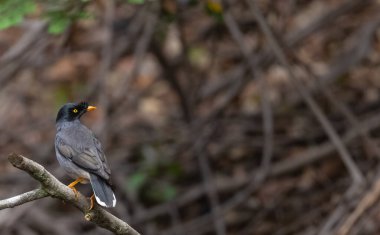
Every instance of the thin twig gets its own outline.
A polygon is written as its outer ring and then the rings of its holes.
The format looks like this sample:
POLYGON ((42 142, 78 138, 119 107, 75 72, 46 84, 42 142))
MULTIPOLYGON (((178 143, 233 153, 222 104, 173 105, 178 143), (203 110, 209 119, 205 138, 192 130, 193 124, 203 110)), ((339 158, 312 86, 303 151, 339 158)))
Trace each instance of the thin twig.
POLYGON ((268 91, 269 91, 267 82, 267 78, 262 77, 259 82, 261 87, 261 104, 263 112, 262 116, 263 122, 264 137, 263 154, 261 165, 262 171, 264 175, 262 176, 265 178, 270 168, 274 150, 273 123, 273 119, 272 108, 270 103, 268 91))
POLYGON ((140 37, 137 41, 134 51, 134 65, 133 70, 129 73, 123 78, 123 82, 120 86, 124 88, 119 91, 119 92, 115 94, 115 103, 120 103, 126 100, 125 98, 128 93, 130 86, 135 79, 140 74, 141 66, 145 57, 147 50, 151 41, 156 28, 158 22, 159 12, 160 3, 155 1, 147 5, 149 6, 147 10, 144 28, 140 37))
POLYGON ((40 39, 41 33, 46 27, 47 23, 43 21, 29 21, 25 23, 24 24, 24 25, 27 30, 22 37, 18 40, 16 44, 8 49, 0 58, 0 63, 3 64, 9 62, 11 62, 24 54, 36 41, 36 40, 40 39))
MULTIPOLYGON (((376 157, 380 158, 380 149, 375 142, 368 132, 359 128, 357 128, 359 124, 359 120, 355 115, 350 109, 349 107, 339 100, 339 98, 335 96, 329 87, 321 87, 320 91, 337 110, 341 112, 346 119, 347 119, 351 126, 358 130, 361 137, 365 145, 367 145, 370 149, 371 153, 373 153, 376 157)), ((300 61, 298 58, 294 57, 294 58, 298 63, 300 65, 305 69, 308 74, 316 80, 317 85, 321 85, 320 82, 320 78, 312 71, 310 67, 300 61)))
POLYGON ((296 32, 292 33, 285 37, 286 41, 288 45, 293 46, 296 42, 300 40, 300 38, 304 39, 319 29, 329 25, 336 20, 340 18, 338 17, 345 14, 353 10, 357 10, 364 7, 371 3, 376 2, 372 0, 364 0, 360 1, 354 0, 348 0, 343 3, 338 5, 333 9, 323 14, 314 21, 304 27, 296 32))
POLYGON ((307 92, 303 86, 298 80, 291 67, 284 53, 264 18, 261 12, 254 1, 250 0, 246 0, 251 10, 254 14, 262 30, 266 36, 277 58, 280 62, 286 69, 289 75, 290 80, 293 85, 303 98, 325 131, 331 141, 332 141, 340 155, 343 162, 347 168, 353 180, 354 184, 360 185, 365 182, 364 177, 353 160, 350 154, 337 133, 328 119, 312 96, 307 92))
MULTIPOLYGON (((107 112, 109 108, 109 102, 107 92, 107 78, 109 74, 110 69, 112 65, 113 50, 112 50, 114 38, 112 27, 113 26, 115 11, 115 2, 111 0, 104 1, 104 21, 103 30, 107 36, 102 46, 101 51, 101 57, 102 59, 99 67, 94 76, 94 80, 89 86, 89 91, 86 100, 91 100, 92 97, 97 97, 100 105, 105 112, 103 112, 103 116, 101 122, 96 125, 96 131, 101 139, 106 140, 108 135, 108 130, 107 126, 108 120, 107 112)), ((107 147, 107 145, 104 146, 107 147)))
MULTIPOLYGON (((332 143, 328 141, 328 143, 315 147, 296 155, 289 159, 273 164, 268 174, 268 177, 275 177, 301 169, 301 168, 325 158, 329 157, 336 149, 332 143)), ((239 205, 260 186, 256 183, 247 180, 248 185, 236 195, 224 203, 221 207, 222 215, 239 205)), ((191 232, 195 227, 198 234, 202 230, 210 230, 210 227, 204 228, 213 219, 210 213, 205 215, 204 215, 183 224, 183 228, 187 231, 191 232)), ((367 130, 378 128, 380 127, 380 113, 377 113, 372 116, 360 122, 359 129, 367 130)), ((343 135, 342 141, 345 143, 349 143, 359 136, 359 130, 354 128, 352 128, 343 135)), ((143 214, 151 218, 153 210, 150 210, 143 214)), ((173 229, 165 230, 165 234, 173 234, 173 229)), ((146 218, 140 217, 137 221, 145 220, 146 218)), ((155 216, 158 215, 156 211, 155 216)), ((178 202, 182 202, 179 199, 178 202)))
MULTIPOLYGON (((267 82, 264 76, 260 76, 259 84, 261 89, 260 95, 261 95, 262 118, 263 122, 264 138, 263 154, 261 166, 263 175, 262 175, 260 180, 264 180, 268 172, 273 154, 273 119, 272 110, 269 99, 268 95, 268 91, 267 82)), ((244 57, 245 61, 249 66, 249 72, 250 70, 252 80, 255 78, 256 74, 257 67, 253 57, 250 52, 246 44, 243 39, 243 34, 239 29, 238 25, 232 16, 230 12, 226 11, 224 14, 224 20, 227 27, 230 33, 234 39, 244 57)))
POLYGON ((200 138, 195 148, 198 161, 200 167, 205 189, 210 200, 211 206, 212 214, 214 218, 215 228, 218 235, 226 235, 226 226, 223 219, 219 219, 221 212, 219 202, 218 194, 215 185, 214 177, 212 175, 211 169, 207 158, 208 154, 207 153, 207 146, 208 140, 211 136, 216 128, 215 126, 211 126, 207 134, 205 132, 206 138, 200 138))
POLYGON ((192 116, 192 114, 189 106, 189 102, 185 92, 183 88, 179 82, 176 76, 177 72, 180 68, 176 65, 174 65, 168 61, 163 52, 161 48, 161 47, 163 47, 156 42, 154 40, 151 46, 152 51, 155 56, 160 64, 163 70, 163 79, 165 79, 169 84, 173 90, 177 95, 180 103, 180 107, 182 111, 184 119, 187 122, 191 122, 192 116))
MULTIPOLYGON (((273 164, 268 173, 270 177, 275 177, 296 171, 308 165, 316 162, 328 157, 331 157, 335 150, 334 145, 330 142, 316 146, 300 153, 290 158, 273 164)), ((376 113, 360 122, 357 128, 352 128, 342 135, 342 140, 346 145, 356 139, 359 135, 359 130, 367 131, 378 128, 380 127, 380 113, 376 113)), ((148 210, 142 211, 135 215, 134 220, 137 224, 154 218, 165 213, 169 210, 169 203, 156 206, 148 210)), ((199 198, 205 194, 206 190, 204 187, 199 186, 194 188, 181 196, 176 200, 178 206, 183 206, 199 198)), ((248 183, 249 179, 248 178, 239 182, 235 181, 230 183, 227 187, 234 185, 240 186, 248 183)), ((223 190, 224 186, 220 184, 216 184, 218 191, 223 190)))
POLYGON ((355 209, 346 220, 340 228, 337 233, 337 235, 347 235, 353 226, 363 213, 377 201, 380 197, 380 181, 378 178, 369 193, 367 193, 357 206, 355 209))

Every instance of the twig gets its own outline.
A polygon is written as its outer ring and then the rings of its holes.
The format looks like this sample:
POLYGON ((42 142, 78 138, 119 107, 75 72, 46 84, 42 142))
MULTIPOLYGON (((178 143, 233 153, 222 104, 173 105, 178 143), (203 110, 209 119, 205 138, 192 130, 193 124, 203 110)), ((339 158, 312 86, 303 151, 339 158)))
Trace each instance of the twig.
POLYGON ((162 50, 162 46, 160 45, 155 41, 153 41, 151 46, 152 52, 157 59, 159 63, 163 70, 163 79, 165 79, 171 87, 176 93, 178 97, 180 103, 180 107, 182 111, 184 119, 187 122, 191 122, 192 116, 192 114, 189 106, 189 102, 186 94, 183 88, 178 80, 176 76, 178 76, 176 74, 180 68, 176 65, 174 65, 168 61, 164 54, 162 50))
POLYGON ((78 197, 76 197, 74 192, 68 187, 59 181, 49 172, 42 166, 35 162, 18 154, 9 154, 8 159, 13 166, 26 172, 41 183, 41 188, 22 194, 18 196, 3 200, 0 200, 0 209, 10 208, 19 205, 48 196, 60 199, 71 204, 83 212, 86 220, 90 221, 116 234, 123 235, 138 235, 140 234, 136 231, 125 222, 106 211, 99 206, 95 205, 93 209, 89 211, 90 203, 82 194, 78 193, 78 197))
MULTIPOLYGON (((333 143, 329 142, 327 143, 310 149, 294 156, 292 158, 273 164, 268 174, 268 177, 274 177, 295 171, 324 158, 331 157, 335 149, 333 143)), ((224 203, 221 207, 222 215, 234 208, 246 200, 246 198, 252 194, 260 185, 248 181, 249 185, 224 203)), ((206 214, 183 224, 184 231, 194 232, 193 228, 196 228, 197 234, 205 230, 204 226, 206 226, 212 220, 211 214, 206 214)), ((380 113, 377 113, 372 116, 360 122, 359 129, 367 130, 378 128, 380 127, 380 113)), ((342 139, 344 143, 349 143, 359 136, 359 130, 354 128, 352 128, 344 134, 342 139)), ((160 213, 151 209, 144 213, 148 217, 150 218, 154 212, 157 217, 160 213)), ((165 230, 165 234, 173 234, 173 229, 165 230)), ((142 221, 147 218, 140 217, 136 221, 142 221)))
POLYGON ((44 190, 40 188, 33 190, 16 196, 6 199, 0 201, 0 210, 7 208, 12 208, 28 202, 36 200, 49 196, 49 194, 44 190))
MULTIPOLYGON (((208 157, 207 150, 207 146, 208 140, 215 131, 215 126, 211 126, 208 132, 205 133, 206 138, 200 138, 198 142, 195 147, 198 161, 200 167, 203 180, 204 187, 210 200, 212 209, 211 207, 212 214, 214 218, 215 228, 218 235, 226 235, 226 226, 223 219, 218 219, 221 214, 219 199, 217 190, 215 185, 215 181, 207 158, 208 157)), ((214 125, 218 125, 215 122, 214 125)))
POLYGON ((169 214, 170 214, 172 226, 174 230, 176 235, 180 235, 178 234, 184 235, 186 234, 183 230, 181 221, 178 207, 175 202, 171 202, 173 203, 170 203, 169 214))
MULTIPOLYGON (((343 15, 351 11, 358 10, 369 4, 373 2, 372 0, 366 0, 360 1, 352 0, 348 0, 335 8, 327 12, 310 23, 303 28, 290 33, 284 37, 285 39, 285 45, 292 48, 297 46, 303 41, 318 30, 328 25, 333 21, 343 15)), ((243 64, 238 66, 234 71, 231 76, 226 76, 226 78, 221 80, 225 82, 216 81, 218 82, 211 81, 211 85, 205 86, 204 91, 202 94, 202 99, 212 96, 218 92, 227 88, 237 80, 235 74, 240 74, 245 72, 247 68, 247 64, 243 64)), ((263 68, 267 67, 274 58, 270 51, 266 50, 255 58, 254 57, 255 68, 263 68)), ((336 71, 332 71, 325 75, 322 80, 330 81, 333 77, 337 75, 336 71)), ((242 79, 241 83, 243 88, 245 85, 248 81, 249 77, 242 79)), ((339 70, 339 75, 347 71, 349 66, 339 70)), ((358 47, 362 48, 364 46, 359 42, 358 47)), ((341 61, 341 58, 337 60, 337 61, 341 61)), ((314 90, 310 87, 311 91, 314 90)), ((343 57, 347 59, 347 56, 343 57)), ((236 36, 233 34, 234 38, 236 36)), ((226 18, 223 19, 227 20, 226 18)))
MULTIPOLYGON (((350 69, 354 67, 368 55, 373 49, 372 45, 374 40, 374 36, 378 27, 380 23, 380 19, 377 17, 372 21, 359 28, 355 33, 356 40, 352 45, 334 60, 335 62, 332 66, 328 73, 320 77, 320 83, 322 84, 318 84, 314 87, 310 87, 312 91, 325 85, 332 82, 334 79, 338 78, 344 74, 350 69)), ((379 10, 379 8, 377 7, 373 9, 379 10)))
POLYGON ((351 11, 360 9, 374 2, 373 0, 364 0, 360 1, 354 0, 348 0, 341 4, 340 4, 333 9, 323 14, 314 21, 294 33, 292 33, 285 37, 286 41, 288 45, 293 46, 295 42, 299 41, 300 38, 304 39, 319 29, 325 27, 323 26, 328 26, 342 15, 346 14, 351 11))
MULTIPOLYGON (((380 149, 370 135, 369 131, 365 131, 359 128, 357 128, 359 124, 359 120, 355 115, 350 109, 349 107, 339 100, 339 98, 335 96, 328 86, 320 89, 321 92, 336 109, 341 112, 346 119, 347 119, 351 126, 358 130, 361 137, 365 146, 363 147, 369 147, 372 155, 373 154, 380 159, 380 149)), ((320 79, 306 64, 301 62, 298 58, 294 57, 298 64, 302 66, 309 75, 316 80, 316 85, 320 85, 320 79)))
POLYGON ((150 15, 149 9, 149 5, 145 4, 128 19, 122 19, 118 21, 116 20, 114 23, 115 37, 115 41, 113 45, 112 60, 112 64, 114 64, 132 47, 133 43, 137 41, 137 38, 140 32, 143 30, 147 15, 150 15), (116 37, 121 36, 123 37, 116 37))
POLYGON ((2 64, 11 62, 24 54, 28 49, 32 47, 32 44, 36 42, 36 40, 40 39, 41 34, 42 32, 46 27, 47 23, 42 21, 30 21, 25 23, 24 27, 28 29, 27 30, 17 43, 6 51, 0 58, 0 63, 2 64))
POLYGON ((363 198, 355 209, 343 224, 340 228, 337 233, 337 235, 347 235, 351 229, 352 227, 364 212, 370 207, 379 199, 380 195, 380 181, 378 178, 371 191, 363 198))
POLYGON ((160 3, 155 1, 150 4, 146 14, 145 24, 143 27, 142 35, 140 37, 137 41, 133 54, 134 54, 134 65, 133 70, 129 73, 123 78, 123 83, 119 86, 124 87, 119 92, 115 94, 115 99, 114 103, 122 103, 125 99, 126 95, 127 95, 131 85, 136 78, 140 73, 141 67, 146 54, 148 48, 153 36, 158 22, 159 12, 160 3))
POLYGON ((261 104, 263 112, 262 117, 263 122, 264 138, 263 153, 261 165, 261 169, 263 180, 265 179, 270 169, 273 156, 274 148, 274 140, 273 115, 268 93, 269 89, 268 90, 267 78, 261 77, 259 82, 261 87, 261 104))
POLYGON ((109 108, 109 102, 107 94, 107 77, 109 73, 112 63, 113 50, 112 49, 114 38, 112 27, 114 21, 115 9, 115 3, 113 0, 109 0, 104 2, 104 24, 103 29, 107 36, 106 40, 104 42, 101 49, 101 57, 102 59, 99 67, 94 76, 94 80, 89 86, 89 90, 87 94, 86 100, 91 100, 92 97, 97 96, 99 105, 105 111, 102 118, 101 122, 97 124, 96 131, 101 139, 107 139, 108 131, 107 125, 108 121, 107 111, 109 108))
MULTIPOLYGON (((269 170, 268 175, 270 177, 276 177, 296 171, 308 165, 312 164, 325 158, 331 157, 335 150, 334 145, 330 142, 316 146, 300 153, 288 159, 273 164, 269 170)), ((347 144, 359 137, 359 130, 367 131, 378 128, 380 127, 380 113, 377 113, 363 120, 361 120, 357 128, 352 128, 345 133, 342 138, 343 142, 347 144)), ((169 209, 170 203, 162 204, 135 214, 134 218, 134 222, 139 223, 152 219, 167 212, 169 209)), ((176 201, 179 206, 183 206, 201 197, 205 194, 205 189, 201 186, 197 186, 181 196, 176 201)), ((232 181, 226 185, 222 184, 216 184, 218 191, 224 191, 233 187, 233 186, 240 187, 249 182, 249 178, 239 181, 232 181)))
MULTIPOLYGON (((261 92, 260 91, 261 99, 262 115, 264 135, 263 155, 262 160, 261 166, 263 175, 260 177, 260 181, 264 180, 268 172, 273 154, 273 119, 272 110, 269 99, 268 94, 268 88, 266 78, 262 76, 257 76, 260 77, 259 83, 261 92)), ((230 12, 226 11, 224 14, 224 21, 230 33, 234 39, 244 57, 245 61, 248 65, 252 80, 256 77, 256 73, 257 67, 253 57, 243 39, 243 34, 239 29, 238 25, 232 16, 230 12)))
MULTIPOLYGON (((380 19, 377 17, 372 21, 365 24, 361 27, 356 30, 353 37, 356 38, 355 43, 351 43, 352 45, 343 46, 348 49, 345 49, 340 55, 333 59, 334 61, 330 67, 327 73, 319 77, 318 82, 315 82, 307 86, 308 92, 312 94, 317 91, 321 90, 338 78, 342 76, 348 72, 354 67, 358 65, 370 52, 373 48, 374 35, 380 23, 380 19)), ((295 97, 293 102, 295 103, 299 101, 300 97, 295 97)), ((286 47, 291 47, 291 44, 285 42, 286 47)))
POLYGON ((326 220, 322 225, 320 231, 317 233, 315 234, 320 235, 331 234, 331 228, 335 225, 338 220, 342 218, 345 214, 347 209, 346 208, 344 205, 340 204, 340 205, 336 207, 332 213, 328 216, 326 220))
POLYGON ((298 81, 283 51, 279 45, 272 32, 259 9, 254 1, 246 0, 251 10, 254 14, 262 30, 268 39, 271 46, 273 50, 275 55, 280 62, 286 68, 289 75, 290 80, 318 120, 325 131, 329 138, 335 146, 340 155, 343 162, 347 168, 353 180, 354 184, 359 185, 366 181, 365 180, 362 174, 353 160, 347 149, 342 142, 342 141, 330 122, 325 115, 322 110, 313 98, 305 89, 302 84, 298 81))

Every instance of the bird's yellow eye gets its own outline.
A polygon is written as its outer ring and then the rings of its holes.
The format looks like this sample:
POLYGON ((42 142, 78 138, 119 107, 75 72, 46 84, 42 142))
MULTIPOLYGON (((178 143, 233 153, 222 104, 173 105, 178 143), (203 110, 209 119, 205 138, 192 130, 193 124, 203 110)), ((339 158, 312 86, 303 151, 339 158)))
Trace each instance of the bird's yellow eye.
POLYGON ((73 113, 77 113, 79 111, 77 109, 73 109, 73 113))

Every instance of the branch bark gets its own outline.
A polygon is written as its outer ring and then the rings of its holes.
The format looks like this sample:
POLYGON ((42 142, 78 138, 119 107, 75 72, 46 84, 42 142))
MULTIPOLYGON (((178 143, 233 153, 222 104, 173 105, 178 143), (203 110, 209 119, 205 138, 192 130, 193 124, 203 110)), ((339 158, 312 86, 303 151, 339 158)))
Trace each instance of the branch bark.
POLYGON ((43 198, 48 196, 62 200, 74 206, 83 212, 85 219, 94 223, 118 235, 138 235, 140 234, 125 222, 111 214, 99 206, 95 204, 93 209, 89 211, 90 205, 89 201, 86 197, 79 193, 77 198, 72 190, 57 179, 41 165, 29 159, 17 154, 13 153, 8 156, 9 162, 15 167, 20 169, 26 172, 35 179, 40 182, 41 188, 30 191, 8 199, 0 200, 0 210, 7 208, 11 208, 25 203, 43 198))

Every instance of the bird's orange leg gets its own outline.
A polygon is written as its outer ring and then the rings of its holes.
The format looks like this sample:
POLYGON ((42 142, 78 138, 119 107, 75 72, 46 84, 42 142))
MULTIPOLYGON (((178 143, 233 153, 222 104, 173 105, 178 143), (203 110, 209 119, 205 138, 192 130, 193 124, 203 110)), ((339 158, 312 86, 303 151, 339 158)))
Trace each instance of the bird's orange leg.
POLYGON ((76 201, 78 198, 78 192, 74 186, 83 181, 83 178, 80 177, 78 178, 67 186, 72 189, 75 194, 76 201))
POLYGON ((92 210, 94 206, 95 194, 93 194, 90 198, 90 206, 89 210, 92 210))

